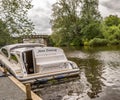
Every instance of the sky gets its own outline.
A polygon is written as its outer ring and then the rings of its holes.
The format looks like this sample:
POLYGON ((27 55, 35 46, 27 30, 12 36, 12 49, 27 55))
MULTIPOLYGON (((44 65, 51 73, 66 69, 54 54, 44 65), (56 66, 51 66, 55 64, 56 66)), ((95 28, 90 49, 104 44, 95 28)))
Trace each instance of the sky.
MULTIPOLYGON (((33 0, 32 2, 33 8, 28 12, 28 16, 32 21, 35 26, 35 32, 38 34, 51 34, 52 32, 50 22, 52 11, 52 4, 53 4, 57 1, 55 0, 33 0)), ((103 18, 104 17, 109 16, 110 14, 114 15, 118 15, 120 18, 120 0, 99 0, 99 10, 103 18)))

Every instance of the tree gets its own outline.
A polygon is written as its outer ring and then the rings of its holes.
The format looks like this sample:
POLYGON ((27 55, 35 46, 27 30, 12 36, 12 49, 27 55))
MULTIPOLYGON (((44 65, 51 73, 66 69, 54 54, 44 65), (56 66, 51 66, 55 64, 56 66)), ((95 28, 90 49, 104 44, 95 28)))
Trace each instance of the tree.
POLYGON ((102 23, 103 24, 102 27, 102 33, 105 39, 107 39, 110 43, 108 44, 120 44, 120 18, 116 15, 110 15, 104 19, 102 23))
POLYGON ((101 37, 102 35, 100 30, 101 28, 101 23, 100 23, 102 18, 98 10, 98 0, 58 0, 58 2, 53 5, 53 15, 52 24, 53 34, 54 32, 53 37, 59 36, 61 38, 53 38, 53 41, 55 41, 59 44, 62 44, 62 42, 69 44, 75 44, 80 45, 82 41, 85 42, 86 40, 88 41, 96 37, 101 37))
POLYGON ((80 9, 80 6, 81 0, 58 0, 53 6, 53 10, 52 8, 53 12, 52 17, 53 17, 51 21, 53 33, 52 38, 54 42, 56 42, 57 45, 69 45, 71 41, 73 41, 75 37, 79 36, 80 32, 79 21, 79 14, 80 14, 78 10, 79 7, 80 9), (60 38, 57 38, 58 37, 60 38))
POLYGON ((102 37, 101 26, 100 28, 100 23, 96 22, 92 22, 82 28, 81 33, 83 33, 83 41, 87 42, 85 41, 87 40, 88 41, 94 38, 100 37, 98 38, 102 37))
POLYGON ((9 31, 11 35, 20 35, 27 34, 31 34, 33 30, 34 29, 33 24, 31 21, 31 20, 28 19, 27 14, 28 10, 32 8, 31 1, 32 0, 1 0, 0 7, 1 5, 0 12, 1 12, 0 15, 3 17, 1 17, 2 19, 5 23, 6 24, 9 31))
POLYGON ((101 28, 100 23, 101 19, 102 19, 98 10, 98 0, 82 0, 82 4, 81 17, 81 30, 82 28, 81 32, 83 35, 83 42, 85 40, 89 40, 94 38, 97 37, 101 36, 100 26, 101 28))
POLYGON ((112 25, 118 26, 120 23, 120 18, 116 15, 110 15, 104 19, 105 25, 110 26, 114 26, 112 25))
MULTIPOLYGON (((120 40, 120 28, 118 26, 112 25, 114 26, 110 26, 108 27, 107 25, 104 31, 103 32, 103 36, 107 39, 111 41, 112 40, 117 39, 115 40, 120 40)), ((119 26, 120 26, 120 25, 119 24, 119 26)))
POLYGON ((8 30, 6 25, 0 18, 0 46, 6 45, 6 44, 10 43, 10 37, 9 30, 8 30))

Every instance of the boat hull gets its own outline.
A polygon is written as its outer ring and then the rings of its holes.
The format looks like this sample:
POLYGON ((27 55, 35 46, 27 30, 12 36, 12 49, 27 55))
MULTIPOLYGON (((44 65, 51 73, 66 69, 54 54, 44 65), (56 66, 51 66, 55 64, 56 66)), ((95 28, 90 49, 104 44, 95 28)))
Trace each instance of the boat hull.
POLYGON ((29 75, 27 76, 22 78, 18 78, 20 81, 34 83, 36 81, 43 82, 48 81, 53 79, 57 79, 58 80, 64 78, 76 76, 79 76, 80 74, 80 73, 79 69, 75 69, 75 70, 66 71, 53 73, 47 73, 40 75, 42 74, 35 75, 31 76, 33 75, 29 75))

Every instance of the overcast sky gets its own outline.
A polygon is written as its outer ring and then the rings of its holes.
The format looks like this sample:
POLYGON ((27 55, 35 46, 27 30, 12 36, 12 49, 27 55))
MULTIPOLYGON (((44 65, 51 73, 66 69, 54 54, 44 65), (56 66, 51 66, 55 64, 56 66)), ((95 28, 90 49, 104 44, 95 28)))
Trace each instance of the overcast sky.
MULTIPOLYGON (((51 10, 52 8, 52 4, 53 4, 57 1, 55 0, 33 0, 32 2, 33 8, 30 10, 28 15, 31 20, 32 20, 35 26, 35 31, 39 34, 51 34, 51 29, 50 20, 52 12, 51 10)), ((111 14, 118 15, 120 18, 120 0, 99 0, 99 9, 102 16, 105 17, 111 14)))

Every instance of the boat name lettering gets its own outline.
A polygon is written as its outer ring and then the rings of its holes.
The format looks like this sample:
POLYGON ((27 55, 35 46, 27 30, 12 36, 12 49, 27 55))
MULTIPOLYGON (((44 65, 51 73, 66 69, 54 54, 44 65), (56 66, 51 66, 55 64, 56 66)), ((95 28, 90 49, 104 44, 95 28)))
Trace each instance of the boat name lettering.
POLYGON ((57 49, 46 49, 46 52, 51 51, 57 51, 57 49))
POLYGON ((40 52, 45 52, 45 50, 38 50, 38 54, 40 52))
POLYGON ((48 49, 44 50, 38 50, 38 53, 43 52, 51 52, 49 51, 53 52, 51 51, 57 51, 57 49, 48 49))

